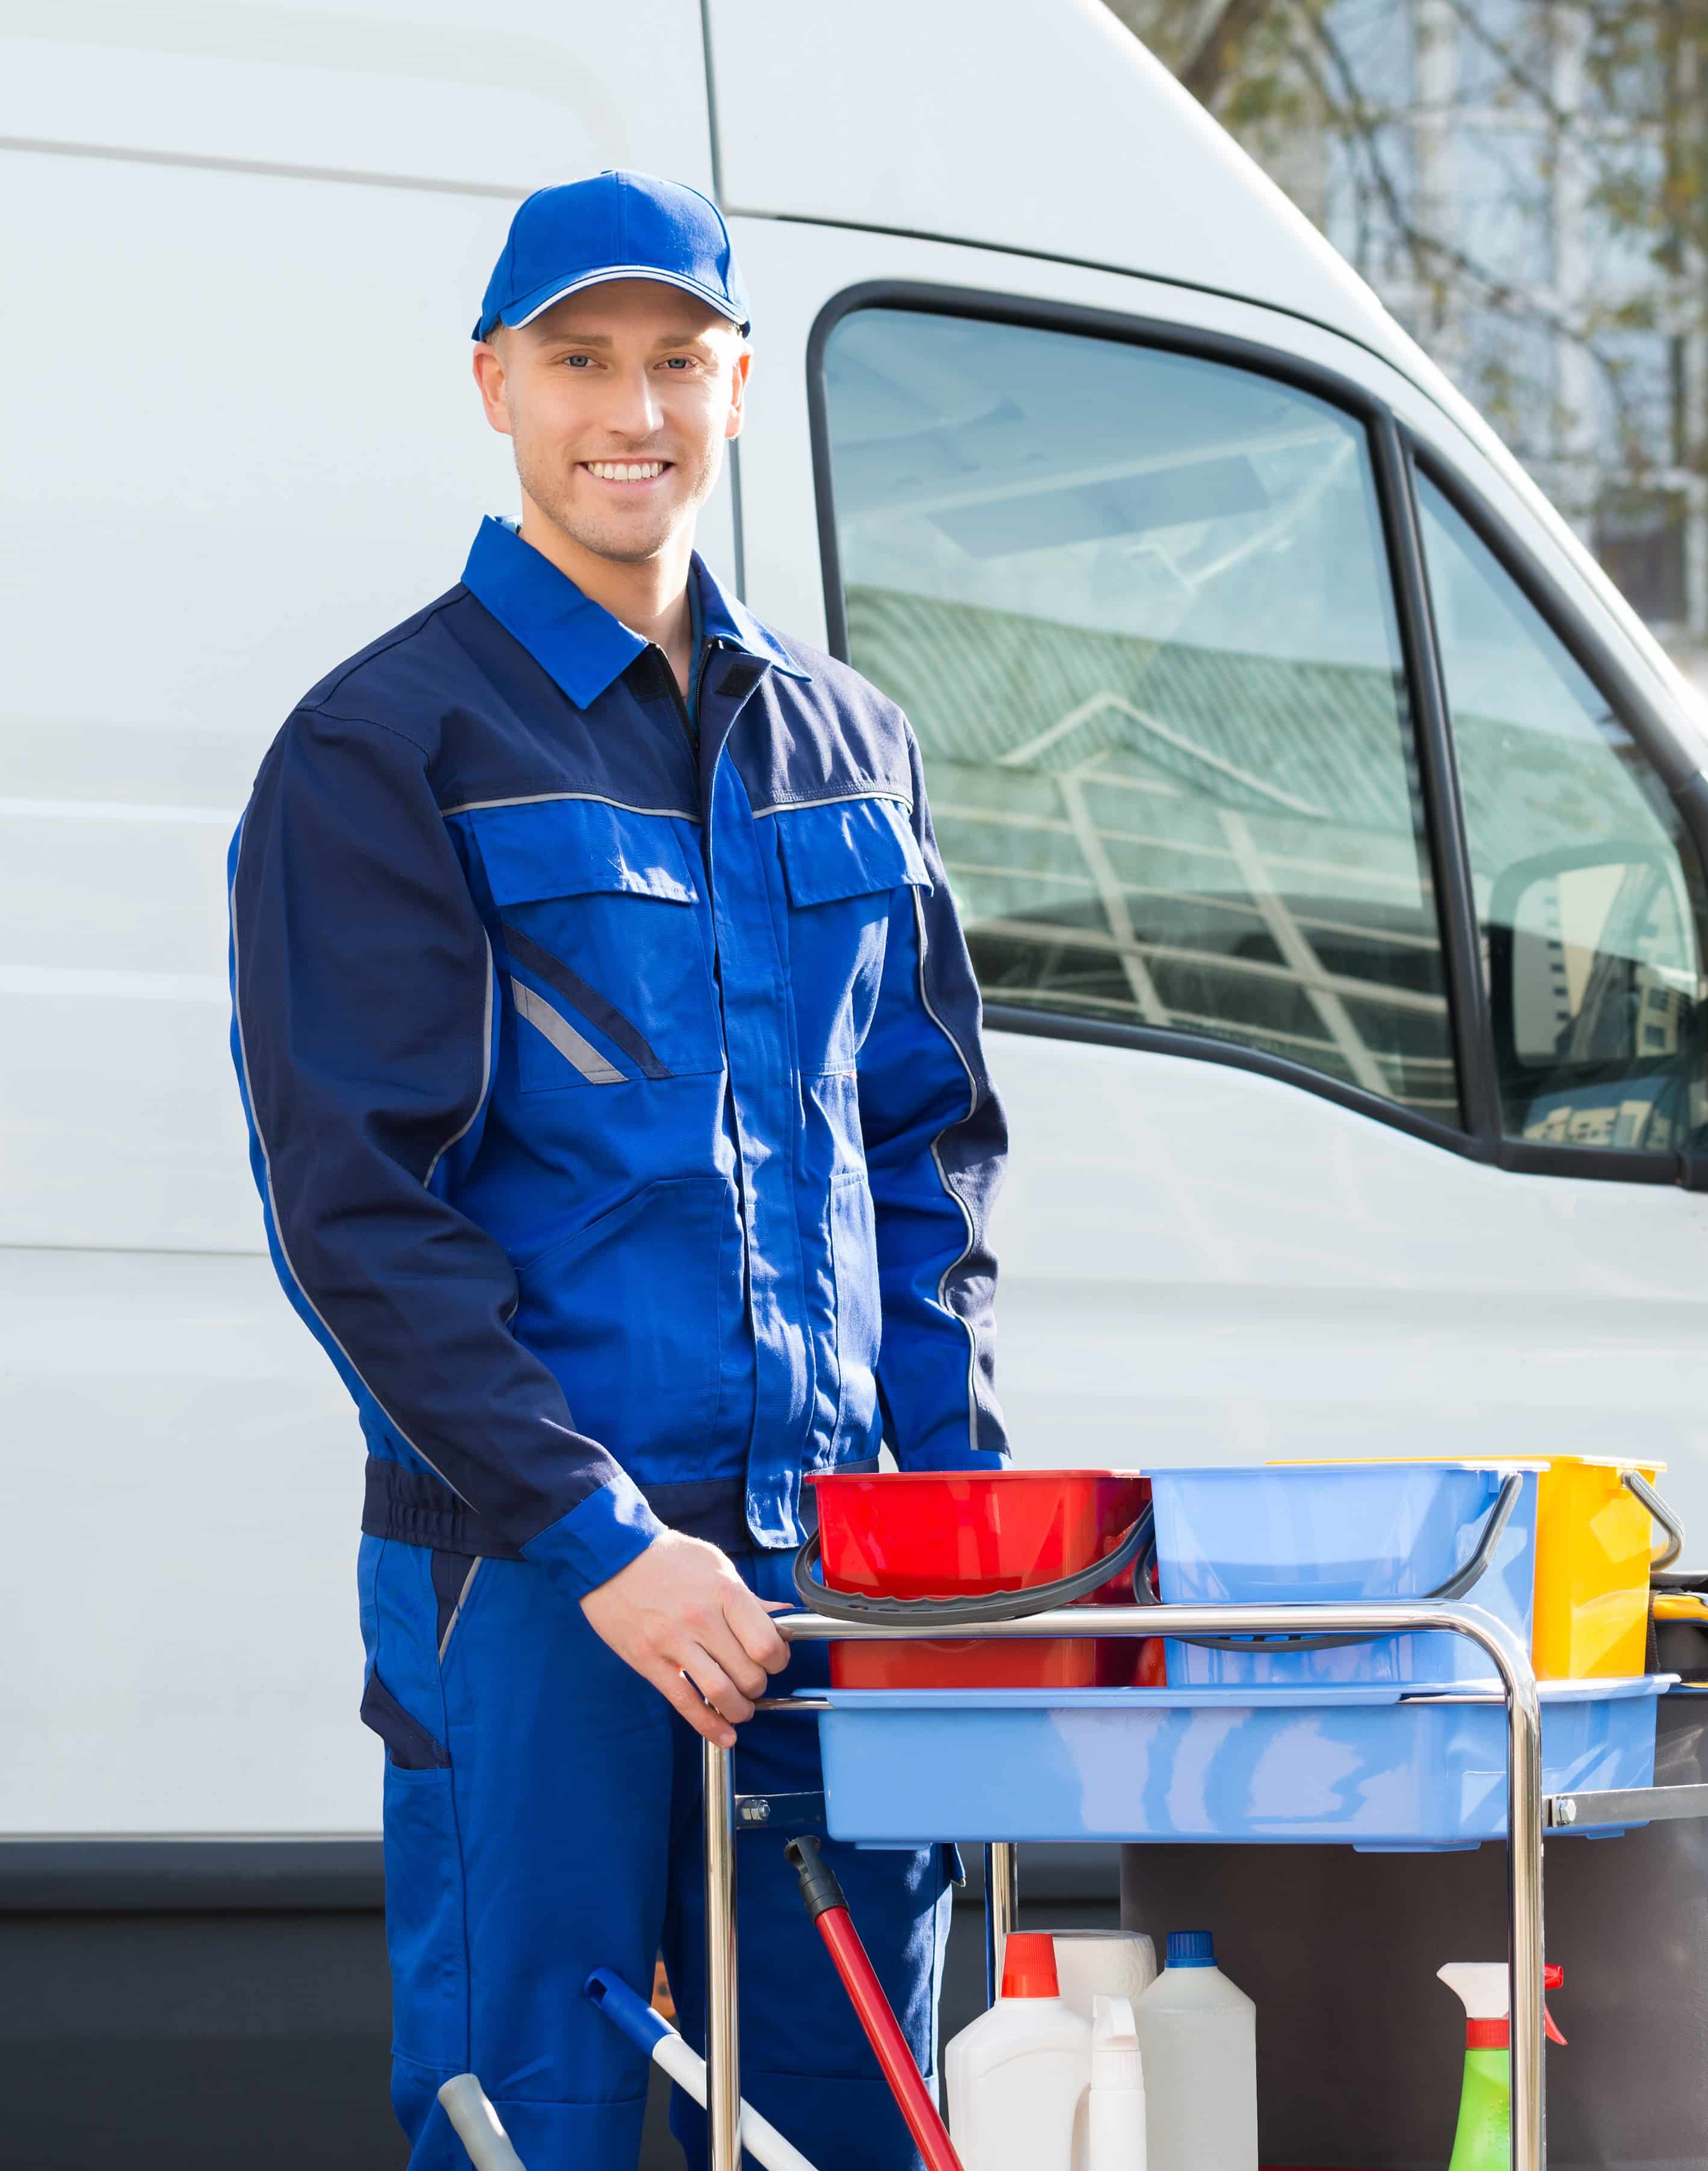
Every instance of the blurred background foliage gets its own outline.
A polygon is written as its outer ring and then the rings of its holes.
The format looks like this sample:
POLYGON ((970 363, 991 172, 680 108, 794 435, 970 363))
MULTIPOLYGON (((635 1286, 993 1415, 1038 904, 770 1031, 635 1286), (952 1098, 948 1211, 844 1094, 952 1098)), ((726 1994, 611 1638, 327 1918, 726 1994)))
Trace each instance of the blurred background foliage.
POLYGON ((1708 0, 1106 0, 1110 6, 1213 111, 1373 284, 1387 305, 1500 429, 1685 667, 1708 683, 1708 0))

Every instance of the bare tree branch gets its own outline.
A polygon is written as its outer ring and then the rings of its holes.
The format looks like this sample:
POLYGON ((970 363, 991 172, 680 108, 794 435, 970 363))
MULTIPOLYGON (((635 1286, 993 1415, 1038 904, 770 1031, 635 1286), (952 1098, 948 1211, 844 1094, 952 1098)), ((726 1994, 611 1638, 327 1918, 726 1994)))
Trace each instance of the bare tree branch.
POLYGON ((1219 0, 1179 70, 1179 80, 1206 107, 1213 107, 1218 95, 1239 67, 1250 34, 1277 3, 1278 0, 1219 0))
POLYGON ((1319 14, 1309 25, 1318 51, 1301 43, 1294 46, 1297 61, 1314 81, 1336 126, 1358 144, 1369 180, 1421 285, 1441 290, 1453 281, 1473 290, 1465 298, 1514 322, 1531 324, 1577 347, 1595 364, 1614 411, 1616 428, 1627 446, 1639 436, 1629 392, 1630 363, 1598 346, 1597 336, 1606 326, 1579 320, 1497 271, 1459 242, 1427 228, 1410 208, 1409 199, 1385 156, 1381 131, 1385 115, 1365 100, 1350 60, 1329 24, 1319 14), (1320 62, 1326 61, 1335 80, 1325 79, 1320 62))
MULTIPOLYGON (((1181 82, 1286 176, 1303 181, 1308 209, 1332 203, 1357 229, 1347 238, 1358 263, 1370 265, 1379 249, 1442 329, 1463 329, 1476 341, 1476 390, 1521 432, 1539 425, 1544 439, 1577 420, 1557 405, 1550 356, 1561 342, 1590 358, 1606 405, 1604 430, 1620 446, 1606 470, 1641 471, 1645 432, 1655 441, 1651 459, 1677 462, 1649 410, 1661 360, 1645 345, 1687 329, 1708 339, 1708 0, 1524 0, 1495 14, 1483 0, 1440 0, 1467 95, 1431 110, 1389 78, 1393 35, 1417 32, 1413 0, 1106 0, 1172 66, 1181 82), (1549 200, 1559 174, 1571 174, 1579 247, 1606 251, 1606 265, 1561 290, 1483 254, 1529 209, 1540 232, 1560 214, 1549 200), (1491 122, 1516 161, 1508 177, 1484 182, 1475 206, 1422 194, 1412 152, 1438 133, 1445 161, 1474 147, 1464 129, 1471 100, 1506 116, 1491 122), (1556 65, 1563 39, 1579 54, 1582 91, 1570 89, 1556 65), (1341 178, 1324 182, 1320 152, 1338 146, 1341 178), (1523 333, 1541 343, 1534 360, 1523 333)), ((1708 430, 1687 418, 1678 433, 1698 465, 1708 459, 1708 430)))

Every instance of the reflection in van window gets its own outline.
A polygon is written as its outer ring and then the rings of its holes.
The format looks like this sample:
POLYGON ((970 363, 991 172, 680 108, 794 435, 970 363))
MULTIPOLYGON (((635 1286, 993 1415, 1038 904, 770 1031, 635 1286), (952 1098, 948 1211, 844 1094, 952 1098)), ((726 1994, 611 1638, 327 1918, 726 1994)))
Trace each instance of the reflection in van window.
POLYGON ((854 312, 833 332, 824 367, 850 660, 905 707, 921 742, 936 828, 987 1001, 1217 1037, 1287 1059, 1440 1120, 1459 1120, 1447 1003, 1393 603, 1363 431, 1332 406, 1250 372, 1086 336, 916 312, 854 312))
POLYGON ((1692 1144, 1705 1117, 1702 885, 1699 862, 1665 788, 1604 699, 1468 524, 1427 478, 1420 477, 1420 505, 1445 688, 1451 708, 1507 1134, 1534 1142, 1583 1147, 1678 1150, 1692 1144))

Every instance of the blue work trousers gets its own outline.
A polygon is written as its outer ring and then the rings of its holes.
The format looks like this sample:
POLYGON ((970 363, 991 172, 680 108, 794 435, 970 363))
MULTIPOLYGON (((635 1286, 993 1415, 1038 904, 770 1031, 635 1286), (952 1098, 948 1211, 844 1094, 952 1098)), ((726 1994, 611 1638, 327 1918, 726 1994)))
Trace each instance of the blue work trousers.
MULTIPOLYGON (((700 1738, 595 1635, 580 1610, 535 1564, 479 1561, 372 1536, 362 1541, 359 1582, 368 1674, 362 1715, 387 1743, 384 1792, 387 1932, 394 1985, 394 2105, 412 2146, 410 2171, 466 2171, 467 2159, 436 2098, 445 2077, 473 2070, 493 2102, 528 2171, 634 2171, 648 2083, 648 2061, 584 1997, 589 1970, 608 1965, 645 1994, 661 1949, 685 2037, 704 2049, 700 1738)), ((779 1834, 756 1830, 737 1839, 742 2093, 822 2171, 918 2171, 918 2160, 803 1903, 779 1834)), ((833 1844, 826 1850, 846 1889, 854 1921, 924 2072, 935 2080, 937 2003, 949 1919, 949 1851, 863 1852, 833 1844)), ((736 1784, 742 1792, 811 1792, 822 1786, 815 1726, 811 1718, 762 1714, 740 1729, 736 1784)), ((761 1597, 790 1595, 788 1552, 750 1552, 736 1564, 761 1597)), ((704 2116, 677 2091, 672 2122, 693 2171, 707 2163, 704 2116)), ((827 1647, 803 1645, 776 1689, 822 1685, 827 1647)))

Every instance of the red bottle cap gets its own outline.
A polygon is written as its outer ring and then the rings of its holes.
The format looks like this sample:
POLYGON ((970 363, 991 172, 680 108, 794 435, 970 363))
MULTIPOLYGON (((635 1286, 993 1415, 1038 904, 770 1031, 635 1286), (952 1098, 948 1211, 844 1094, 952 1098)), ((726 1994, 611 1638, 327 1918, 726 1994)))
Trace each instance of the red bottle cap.
POLYGON ((1052 1937, 1047 1932, 1009 1932, 1004 1942, 1001 1995, 1005 1998, 1031 1998, 1054 1997, 1060 1995, 1052 1937))
MULTIPOLYGON (((1510 2045, 1510 2024, 1508 2017, 1491 2019, 1467 2019, 1466 2042, 1468 2049, 1508 2049, 1510 2045)), ((1545 1991, 1561 1988, 1564 1984, 1564 1967, 1554 1963, 1545 1965, 1545 1991)), ((1545 2003, 1544 2014, 1545 2039, 1563 2046, 1566 2041, 1545 2003)))

